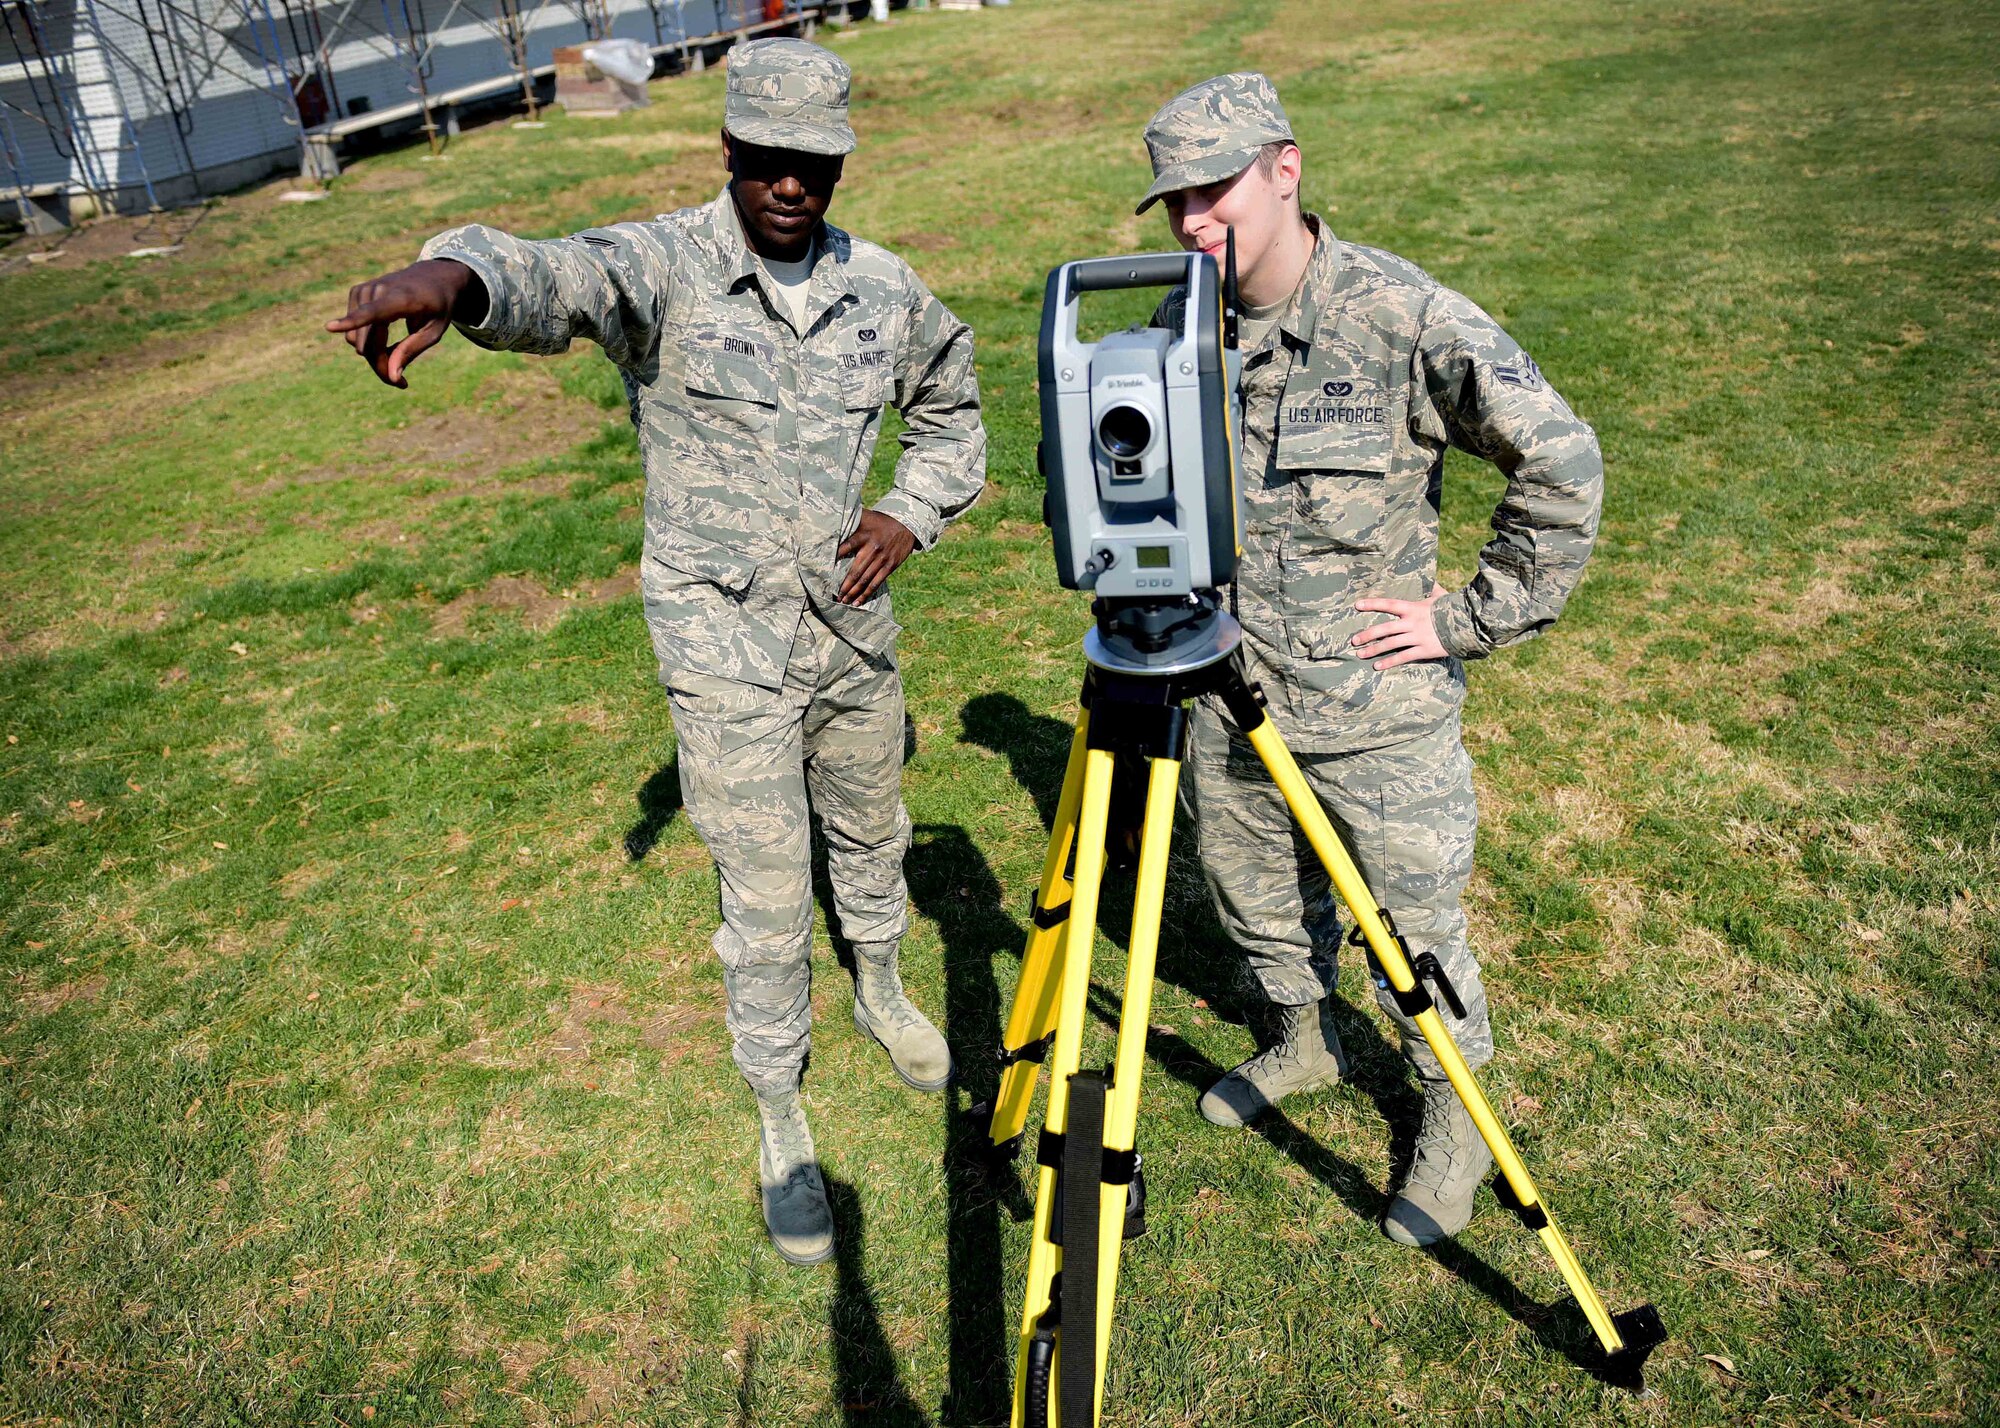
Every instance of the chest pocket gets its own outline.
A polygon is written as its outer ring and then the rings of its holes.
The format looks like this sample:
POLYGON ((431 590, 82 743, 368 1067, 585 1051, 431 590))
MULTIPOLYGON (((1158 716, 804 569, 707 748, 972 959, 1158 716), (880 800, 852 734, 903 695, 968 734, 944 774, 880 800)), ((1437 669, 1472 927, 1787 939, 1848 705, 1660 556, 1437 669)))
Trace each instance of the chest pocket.
POLYGON ((1400 407, 1381 386, 1309 372, 1294 375, 1280 404, 1274 465, 1293 489, 1296 544, 1332 551, 1368 552, 1382 549, 1390 516, 1389 485, 1400 407))
POLYGON ((685 354, 685 386, 692 415, 713 417, 725 430, 733 429, 760 436, 768 435, 774 424, 778 394, 778 383, 773 357, 765 343, 725 338, 722 345, 689 347, 685 354))
POLYGON ((863 324, 859 329, 850 329, 839 356, 842 405, 851 412, 874 414, 888 402, 893 370, 893 350, 889 344, 887 328, 863 324))

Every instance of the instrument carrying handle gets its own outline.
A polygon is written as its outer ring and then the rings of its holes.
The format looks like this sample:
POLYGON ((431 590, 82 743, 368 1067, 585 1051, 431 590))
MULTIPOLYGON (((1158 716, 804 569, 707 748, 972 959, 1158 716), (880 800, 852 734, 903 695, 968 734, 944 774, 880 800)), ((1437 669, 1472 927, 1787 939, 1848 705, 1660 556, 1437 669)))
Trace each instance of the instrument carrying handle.
POLYGON ((1191 262, 1203 255, 1180 253, 1157 253, 1133 256, 1082 260, 1068 264, 1070 292, 1074 294, 1135 288, 1175 286, 1189 281, 1191 262))

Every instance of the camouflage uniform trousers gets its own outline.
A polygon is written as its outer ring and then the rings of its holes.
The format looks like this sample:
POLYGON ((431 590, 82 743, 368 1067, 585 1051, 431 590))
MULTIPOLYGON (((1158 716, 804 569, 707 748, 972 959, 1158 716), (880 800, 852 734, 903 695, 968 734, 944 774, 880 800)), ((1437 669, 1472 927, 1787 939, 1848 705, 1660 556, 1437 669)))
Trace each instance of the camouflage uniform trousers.
MULTIPOLYGON (((1493 1050, 1485 993, 1460 901, 1472 869, 1477 815, 1470 762, 1455 714, 1425 731, 1383 747, 1348 753, 1297 756, 1301 770, 1349 850, 1380 907, 1388 908, 1413 961, 1426 952, 1435 953, 1468 1011, 1461 1021, 1432 986, 1438 1012, 1473 1068, 1490 1060, 1493 1050)), ((1224 929, 1247 956, 1248 966, 1272 1004, 1304 1006, 1334 989, 1341 928, 1338 899, 1323 868, 1255 753, 1220 711, 1205 699, 1194 709, 1184 795, 1198 834, 1203 870, 1224 929)), ((1378 978, 1377 1002, 1401 1031, 1404 1052, 1421 1070, 1439 1070, 1412 1019, 1402 1014, 1378 978)))
POLYGON ((857 944, 895 942, 908 927, 903 861, 912 830, 901 796, 905 704, 894 657, 866 656, 833 634, 809 608, 799 625, 782 688, 775 691, 688 671, 668 678, 684 807, 718 867, 722 921, 712 941, 723 968, 734 1060, 759 1096, 795 1089, 809 1051, 812 899, 809 814, 819 815, 827 847, 829 875, 842 932, 857 944))

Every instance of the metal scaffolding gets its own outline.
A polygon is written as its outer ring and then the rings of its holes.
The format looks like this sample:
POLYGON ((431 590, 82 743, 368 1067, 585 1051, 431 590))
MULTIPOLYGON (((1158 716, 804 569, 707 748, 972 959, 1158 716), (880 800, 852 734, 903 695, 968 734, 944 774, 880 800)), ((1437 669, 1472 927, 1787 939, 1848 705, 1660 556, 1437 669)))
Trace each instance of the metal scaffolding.
POLYGON ((292 154, 308 179, 338 174, 340 146, 364 134, 416 130, 439 153, 468 106, 512 104, 536 118, 553 74, 553 47, 610 37, 615 23, 643 26, 654 56, 680 68, 700 68, 713 51, 754 33, 809 30, 829 15, 846 18, 863 0, 442 0, 0 0, 0 199, 12 198, 31 228, 61 225, 84 199, 95 212, 172 207, 281 171, 292 154))
MULTIPOLYGON (((166 120, 196 197, 202 196, 201 168, 190 145, 199 99, 220 75, 235 79, 249 91, 262 91, 269 95, 281 124, 295 135, 303 130, 295 94, 285 72, 283 44, 267 0, 79 0, 108 63, 123 66, 138 94, 152 101, 151 111, 166 120), (119 31, 144 37, 146 56, 134 54, 129 40, 121 44, 109 36, 119 31), (101 19, 107 15, 124 23, 108 32, 101 19)), ((115 85, 122 96, 131 90, 115 85)))
POLYGON ((77 66, 76 47, 60 34, 50 35, 49 16, 29 0, 0 0, 0 20, 22 76, 27 102, 18 97, 0 98, 0 114, 8 117, 6 140, 9 168, 14 172, 16 189, 22 202, 30 191, 50 187, 46 180, 38 183, 11 119, 15 114, 40 127, 43 143, 69 166, 69 176, 80 190, 101 202, 110 187, 98 132, 78 108, 82 86, 77 66))
POLYGON ((136 207, 157 211, 170 202, 203 197, 205 167, 191 146, 197 109, 223 80, 273 109, 266 128, 296 146, 303 126, 282 65, 283 44, 265 0, 0 0, 0 29, 12 54, 0 66, 0 112, 13 198, 25 218, 37 213, 59 224, 75 195, 86 196, 97 211, 136 207), (163 192, 167 178, 175 181, 173 193, 163 192))

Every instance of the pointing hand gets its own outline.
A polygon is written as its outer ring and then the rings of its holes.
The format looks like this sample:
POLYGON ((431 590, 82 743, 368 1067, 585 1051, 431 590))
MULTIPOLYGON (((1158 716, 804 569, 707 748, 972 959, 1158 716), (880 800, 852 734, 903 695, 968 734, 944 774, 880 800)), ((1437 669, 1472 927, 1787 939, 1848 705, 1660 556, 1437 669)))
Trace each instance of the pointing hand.
POLYGON ((484 285, 469 267, 449 259, 425 260, 350 288, 347 314, 325 324, 327 331, 341 334, 384 383, 402 389, 408 385, 404 374, 409 364, 439 341, 451 321, 477 322, 485 316, 488 303, 484 285), (391 346, 391 327, 398 319, 406 324, 406 335, 391 346))

